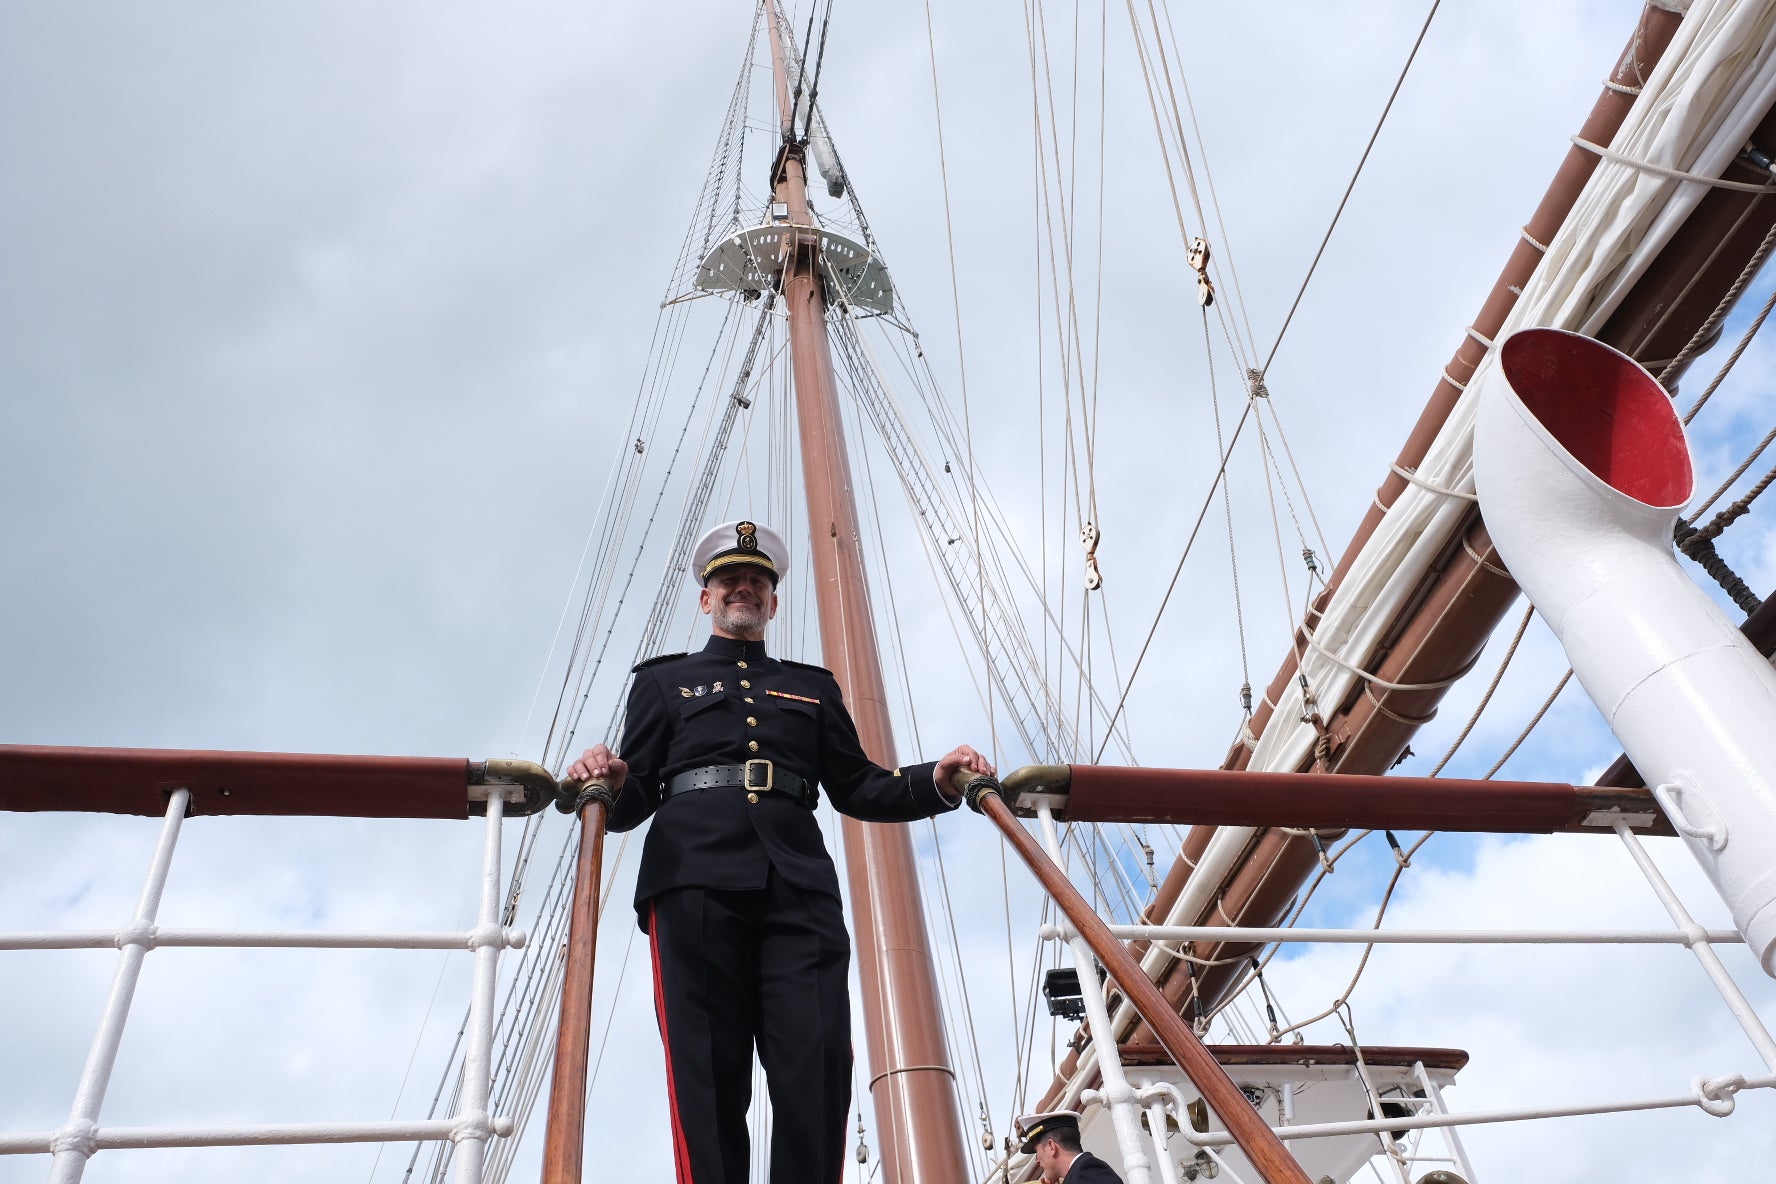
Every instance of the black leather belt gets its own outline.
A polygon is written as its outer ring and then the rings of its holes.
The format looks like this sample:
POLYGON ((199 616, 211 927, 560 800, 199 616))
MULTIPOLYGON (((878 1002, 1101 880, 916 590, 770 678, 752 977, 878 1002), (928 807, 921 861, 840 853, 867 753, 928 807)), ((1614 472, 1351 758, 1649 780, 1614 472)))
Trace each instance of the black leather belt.
POLYGON ((777 769, 771 760, 753 759, 741 764, 708 766, 682 772, 669 780, 662 797, 669 798, 681 793, 708 788, 742 787, 752 794, 773 793, 782 794, 810 809, 816 805, 817 793, 814 784, 790 771, 777 769))

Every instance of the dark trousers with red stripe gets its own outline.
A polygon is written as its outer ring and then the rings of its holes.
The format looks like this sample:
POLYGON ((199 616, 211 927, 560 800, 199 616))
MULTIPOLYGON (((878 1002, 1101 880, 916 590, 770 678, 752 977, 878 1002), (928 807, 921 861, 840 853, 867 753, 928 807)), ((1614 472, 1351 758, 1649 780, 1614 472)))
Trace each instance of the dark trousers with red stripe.
POLYGON ((849 939, 836 898, 784 882, 773 870, 765 888, 753 891, 683 888, 662 893, 648 902, 657 1014, 664 1044, 678 1184, 747 1184, 750 1144, 747 1121, 755 1043, 772 1106, 771 1184, 839 1184, 844 1166, 852 1067, 848 989, 849 939))

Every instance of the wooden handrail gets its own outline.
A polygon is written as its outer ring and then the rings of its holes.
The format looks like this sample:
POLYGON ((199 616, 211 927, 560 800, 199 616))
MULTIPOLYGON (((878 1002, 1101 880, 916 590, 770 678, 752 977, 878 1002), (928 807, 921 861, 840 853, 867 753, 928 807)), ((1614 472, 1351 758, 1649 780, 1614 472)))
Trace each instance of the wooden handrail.
MULTIPOLYGON (((995 823, 1085 941, 1166 1050, 1198 1090, 1266 1184, 1313 1184, 1307 1175, 1218 1062, 1168 1002, 1131 955, 1041 846, 1031 837, 996 791, 971 794, 971 804, 995 823)), ((1102 1052, 1114 1056, 1114 1047, 1102 1052)))
MULTIPOLYGON (((606 801, 595 797, 586 800, 580 810, 581 836, 571 908, 557 1038, 543 1156, 542 1184, 581 1184, 590 1032, 603 841, 606 822, 606 801)), ((581 788, 571 781, 563 787, 571 791, 581 788)))

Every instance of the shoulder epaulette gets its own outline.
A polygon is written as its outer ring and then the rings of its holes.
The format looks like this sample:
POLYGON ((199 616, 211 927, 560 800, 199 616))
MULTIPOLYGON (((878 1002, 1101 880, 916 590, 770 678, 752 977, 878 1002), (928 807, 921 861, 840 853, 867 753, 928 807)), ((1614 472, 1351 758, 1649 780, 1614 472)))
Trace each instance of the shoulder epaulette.
POLYGON ((825 668, 814 664, 785 659, 778 659, 784 665, 814 671, 832 677, 832 672, 825 668))
POLYGON ((637 673, 646 668, 688 656, 686 652, 675 653, 659 655, 645 660, 632 667, 632 673, 637 673))

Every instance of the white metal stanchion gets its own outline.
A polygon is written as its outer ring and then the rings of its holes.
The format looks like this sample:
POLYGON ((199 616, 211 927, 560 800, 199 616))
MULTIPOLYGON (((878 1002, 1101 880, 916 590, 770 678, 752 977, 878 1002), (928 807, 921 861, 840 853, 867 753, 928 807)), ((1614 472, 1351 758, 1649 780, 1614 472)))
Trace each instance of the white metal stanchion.
MULTIPOLYGON (((1140 1109, 1135 1092, 1128 1082, 1118 1056, 1115 1037, 1090 948, 1083 938, 1069 930, 1068 943, 1078 976, 1103 1083, 1100 1093, 1110 1111, 1123 1159, 1127 1184, 1152 1184, 1151 1162, 1145 1150, 1140 1124, 1140 1109)), ((1051 808, 1042 803, 1037 810, 1050 856, 1058 868, 1064 866, 1058 833, 1051 808)))
POLYGON ((78 1184, 96 1145, 98 1115, 111 1077, 124 1028, 145 957, 154 939, 153 926, 167 879, 170 863, 190 800, 190 790, 181 788, 171 791, 161 835, 131 925, 116 937, 121 954, 109 995, 66 1124, 54 1134, 50 1184, 78 1184))
POLYGON ((52 1154, 49 1184, 80 1184, 87 1162, 100 1150, 188 1147, 251 1146, 449 1140, 458 1145, 454 1179, 461 1184, 481 1184, 490 1138, 512 1134, 513 1121, 489 1115, 498 959, 502 949, 523 947, 527 939, 523 930, 500 926, 502 797, 490 794, 480 871, 481 898, 477 925, 467 932, 340 933, 160 929, 155 922, 191 794, 183 788, 170 794, 166 817, 132 921, 120 929, 58 933, 16 933, 0 936, 0 950, 117 948, 122 952, 67 1122, 53 1131, 0 1133, 0 1154, 52 1154), (411 1122, 264 1124, 229 1126, 100 1127, 99 1116, 147 952, 165 946, 216 948, 468 949, 475 957, 474 984, 467 1035, 461 1110, 451 1118, 411 1122))
POLYGON ((1767 1067, 1776 1072, 1776 1043, 1712 947, 1713 937, 1694 921, 1640 842, 1624 821, 1616 820, 1612 826, 1672 919, 1688 937, 1688 945, 1767 1067))
POLYGON ((459 1184, 481 1184, 488 1140, 497 1130, 487 1109, 491 1090, 491 1057, 499 950, 504 938, 499 922, 501 902, 501 833, 504 803, 497 795, 490 795, 487 806, 479 920, 473 940, 475 963, 468 1036, 464 1061, 462 1103, 451 1138, 458 1144, 454 1180, 459 1184))
MULTIPOLYGON (((1478 1184, 1478 1178, 1466 1154, 1456 1126, 1442 1128, 1442 1133, 1454 1161, 1459 1168, 1462 1176, 1469 1184, 1478 1184)), ((1414 1073, 1431 1104, 1432 1113, 1446 1115, 1450 1113, 1440 1088, 1420 1060, 1414 1063, 1414 1073)))
POLYGON ((1167 1124, 1166 1095, 1145 1089, 1140 1092, 1140 1097, 1144 1101, 1149 1133, 1155 1148, 1155 1157, 1161 1184, 1179 1184, 1178 1174, 1167 1145, 1167 1124))

